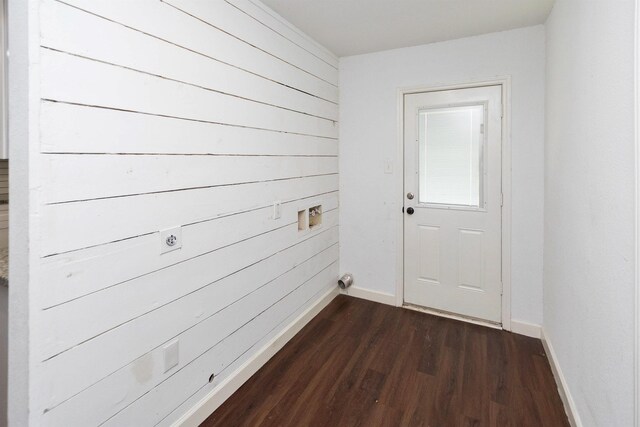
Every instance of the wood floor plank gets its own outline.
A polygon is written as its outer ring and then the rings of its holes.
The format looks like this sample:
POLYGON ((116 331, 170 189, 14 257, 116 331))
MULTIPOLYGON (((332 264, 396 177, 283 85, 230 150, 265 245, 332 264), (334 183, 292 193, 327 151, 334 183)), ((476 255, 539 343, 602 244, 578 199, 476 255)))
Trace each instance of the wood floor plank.
POLYGON ((546 355, 539 340, 417 312, 341 295, 325 308, 279 352, 202 424, 206 427, 226 426, 363 426, 498 427, 569 426, 546 355))
POLYGON ((487 386, 490 382, 489 372, 487 358, 487 329, 477 325, 469 324, 465 326, 467 332, 465 338, 464 360, 462 373, 463 377, 461 384, 460 397, 460 410, 465 417, 463 425, 474 425, 478 423, 482 425, 487 425, 489 420, 489 412, 488 407, 483 403, 489 401, 491 389, 487 386))

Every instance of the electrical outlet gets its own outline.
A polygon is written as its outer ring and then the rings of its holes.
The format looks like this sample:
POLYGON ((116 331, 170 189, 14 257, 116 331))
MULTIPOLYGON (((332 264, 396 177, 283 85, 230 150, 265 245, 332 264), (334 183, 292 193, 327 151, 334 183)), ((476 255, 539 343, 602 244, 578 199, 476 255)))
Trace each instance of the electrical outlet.
POLYGON ((281 218, 282 212, 282 202, 280 201, 275 201, 273 205, 273 213, 272 217, 274 220, 279 219, 281 218))
POLYGON ((178 227, 170 229, 164 230, 160 232, 160 236, 161 254, 162 254, 176 250, 182 248, 182 240, 181 227, 178 227))
POLYGON ((179 364, 179 341, 175 340, 167 345, 163 348, 164 352, 164 372, 167 372, 179 364))

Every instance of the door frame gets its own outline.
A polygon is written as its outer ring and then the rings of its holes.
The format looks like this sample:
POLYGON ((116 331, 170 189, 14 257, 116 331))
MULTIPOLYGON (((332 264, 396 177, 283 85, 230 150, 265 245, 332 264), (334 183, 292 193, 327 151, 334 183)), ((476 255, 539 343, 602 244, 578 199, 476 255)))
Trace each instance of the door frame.
POLYGON ((396 306, 400 307, 404 306, 404 215, 401 211, 400 207, 404 206, 404 179, 405 175, 404 160, 404 98, 407 94, 471 88, 498 85, 502 87, 502 187, 503 199, 501 233, 502 252, 501 256, 502 264, 501 268, 502 282, 502 304, 501 323, 502 329, 511 331, 511 213, 512 209, 511 190, 511 123, 510 119, 511 105, 511 76, 502 76, 489 80, 471 81, 459 83, 406 87, 397 89, 397 150, 396 157, 400 166, 395 185, 398 205, 396 275, 396 306))

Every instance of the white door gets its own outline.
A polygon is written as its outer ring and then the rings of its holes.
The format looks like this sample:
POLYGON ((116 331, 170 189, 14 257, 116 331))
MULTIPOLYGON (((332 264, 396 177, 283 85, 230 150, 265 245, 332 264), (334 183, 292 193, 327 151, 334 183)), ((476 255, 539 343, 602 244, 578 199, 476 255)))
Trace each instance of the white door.
POLYGON ((501 86, 482 87, 408 94, 404 98, 404 149, 405 153, 404 202, 404 303, 497 323, 501 323, 501 212, 502 198, 501 183, 502 97, 501 86))

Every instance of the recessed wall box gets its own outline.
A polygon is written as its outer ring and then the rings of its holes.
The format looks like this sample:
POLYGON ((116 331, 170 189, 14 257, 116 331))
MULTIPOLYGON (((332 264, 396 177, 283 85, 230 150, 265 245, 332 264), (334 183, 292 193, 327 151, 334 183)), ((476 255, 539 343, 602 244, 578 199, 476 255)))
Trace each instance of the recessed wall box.
POLYGON ((313 229, 321 225, 322 223, 322 205, 318 205, 310 208, 309 209, 309 229, 313 229))

